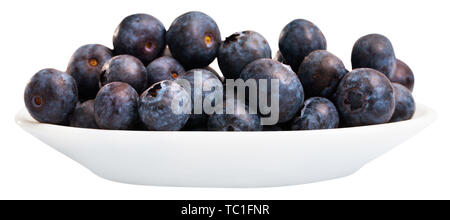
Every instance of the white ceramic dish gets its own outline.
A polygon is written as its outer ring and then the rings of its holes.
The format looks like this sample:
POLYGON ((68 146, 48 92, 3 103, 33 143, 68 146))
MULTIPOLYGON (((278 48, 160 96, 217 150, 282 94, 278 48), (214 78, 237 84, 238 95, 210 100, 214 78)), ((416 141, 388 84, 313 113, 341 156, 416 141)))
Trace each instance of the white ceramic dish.
POLYGON ((432 122, 436 117, 433 110, 423 105, 418 105, 414 118, 408 121, 379 125, 340 129, 307 131, 255 132, 161 132, 139 131, 116 131, 76 128, 37 123, 24 108, 16 114, 16 122, 26 131, 50 146, 81 164, 99 176, 114 181, 133 184, 168 186, 207 187, 269 187, 309 183, 347 176, 357 171, 364 165, 416 134, 432 122))

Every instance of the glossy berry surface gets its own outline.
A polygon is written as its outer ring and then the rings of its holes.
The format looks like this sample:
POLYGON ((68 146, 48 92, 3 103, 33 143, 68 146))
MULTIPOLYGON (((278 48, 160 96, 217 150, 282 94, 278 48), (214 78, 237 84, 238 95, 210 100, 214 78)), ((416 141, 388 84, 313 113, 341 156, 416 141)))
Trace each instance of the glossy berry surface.
MULTIPOLYGON (((259 59, 247 65, 241 73, 240 78, 245 81, 249 79, 255 79, 259 88, 260 79, 267 79, 267 102, 270 107, 271 104, 271 79, 279 80, 279 122, 281 123, 289 121, 294 117, 304 102, 304 93, 302 85, 299 79, 290 67, 272 59, 259 59)), ((260 92, 258 87, 258 97, 260 96, 260 92)))
POLYGON ((80 100, 86 100, 95 98, 96 95, 99 90, 99 79, 103 65, 113 56, 112 51, 108 48, 102 45, 96 44, 88 44, 90 45, 85 45, 77 49, 70 59, 66 72, 72 76, 76 81, 78 87, 79 97, 80 100))
POLYGON ((202 68, 208 66, 216 57, 221 41, 221 35, 218 27, 215 21, 207 15, 201 12, 188 12, 175 19, 171 25, 167 33, 167 42, 173 57, 181 63, 187 70, 195 68, 202 68))
POLYGON ((96 97, 94 105, 95 120, 98 127, 104 129, 119 130, 132 129, 136 125, 138 118, 138 105, 139 97, 136 91, 128 84, 121 82, 112 82, 102 87, 96 97))
POLYGON ((24 94, 24 101, 28 111, 33 118, 42 123, 61 124, 67 123, 68 117, 73 111, 78 101, 77 85, 73 77, 66 73, 53 69, 43 69, 34 75, 26 86, 24 94))
POLYGON ((305 57, 315 50, 326 50, 327 46, 326 40, 323 34, 319 28, 315 25, 309 21, 302 19, 297 19, 292 21, 284 27, 280 35, 279 40, 279 47, 282 55, 287 64, 289 64, 296 73, 300 65, 305 57))
POLYGON ((213 131, 261 131, 263 128, 261 124, 259 116, 256 114, 250 114, 248 106, 243 102, 238 101, 237 99, 227 98, 224 103, 224 107, 223 114, 214 114, 209 117, 208 122, 208 130, 213 131), (230 113, 226 112, 227 105, 229 105, 232 104, 234 108, 234 112, 230 113))
POLYGON ((308 55, 304 60, 300 66, 298 73, 298 75, 303 86, 307 97, 312 97, 316 96, 323 97, 330 97, 336 90, 337 86, 342 78, 347 72, 343 63, 340 59, 331 53, 327 51, 321 50, 317 50, 308 55))
POLYGON ((362 37, 354 44, 352 52, 351 59, 353 69, 360 68, 369 68, 377 70, 384 74, 388 77, 392 74, 395 69, 396 59, 393 47, 389 39, 383 35, 377 34, 371 34, 362 37))
POLYGON ((114 48, 116 55, 127 54, 132 55, 138 58, 146 65, 159 56, 164 50, 166 45, 165 38, 166 30, 164 26, 159 20, 152 16, 147 14, 135 14, 127 17, 119 24, 114 33, 113 42, 114 48))
POLYGON ((415 112, 415 102, 413 97, 409 89, 402 85, 397 83, 392 83, 393 89, 394 87, 395 105, 395 110, 393 115, 390 121, 393 122, 408 120, 412 118, 415 112))
MULTIPOLYGON (((140 96, 139 107, 139 115, 141 120, 149 130, 162 131, 179 131, 186 123, 190 116, 184 109, 190 107, 188 103, 190 99, 188 92, 178 84, 172 81, 166 80, 153 85, 140 96)), ((186 110, 190 113, 190 108, 186 110)))
POLYGON ((300 115, 293 119, 291 128, 294 130, 307 130, 324 129, 328 129, 337 128, 339 125, 339 116, 338 112, 336 108, 332 102, 325 98, 319 97, 313 97, 306 100, 303 108, 300 113, 300 115))
MULTIPOLYGON (((223 92, 223 85, 216 75, 210 71, 206 69, 193 69, 186 72, 182 78, 188 82, 190 86, 190 91, 187 89, 190 93, 191 99, 192 113, 188 123, 189 126, 193 127, 197 127, 207 123, 208 116, 202 109, 202 105, 207 97, 214 93, 217 90, 223 92), (201 102, 197 112, 196 109, 195 100, 199 100, 201 102), (199 86, 195 86, 197 80, 199 86), (202 77, 197 79, 196 76, 202 77), (212 88, 209 90, 205 89, 207 88, 212 88)), ((214 102, 211 104, 215 104, 214 102)))
POLYGON ((74 127, 87 128, 98 128, 98 127, 95 121, 94 106, 94 99, 92 99, 82 103, 78 103, 76 106, 74 111, 70 117, 70 126, 74 127))
POLYGON ((393 88, 388 78, 383 74, 375 70, 367 68, 359 68, 361 69, 356 69, 345 75, 338 87, 336 95, 336 105, 341 115, 345 126, 359 126, 385 123, 389 121, 394 111, 395 107, 394 93, 393 88))
POLYGON ((275 58, 273 59, 277 61, 285 64, 286 62, 283 56, 280 51, 277 51, 274 57, 275 58))
POLYGON ((147 67, 147 73, 148 85, 152 85, 158 82, 165 80, 174 80, 181 76, 180 75, 184 74, 185 70, 181 64, 178 61, 171 57, 167 56, 163 56, 161 57, 156 59, 150 63, 147 67))
POLYGON ((222 73, 226 79, 235 79, 239 77, 240 73, 245 66, 255 60, 262 58, 271 58, 271 49, 266 39, 260 34, 256 32, 252 31, 244 31, 242 32, 235 33, 225 39, 225 40, 221 45, 218 52, 218 63, 222 73))
POLYGON ((390 78, 391 82, 398 83, 404 86, 410 90, 412 93, 414 86, 414 81, 415 81, 413 72, 412 71, 408 65, 402 61, 398 59, 397 58, 395 71, 391 74, 389 78, 390 78))
POLYGON ((140 60, 132 56, 128 55, 120 55, 114 57, 104 64, 100 78, 101 84, 102 86, 112 82, 124 82, 130 85, 139 93, 143 92, 147 87, 147 70, 140 60))

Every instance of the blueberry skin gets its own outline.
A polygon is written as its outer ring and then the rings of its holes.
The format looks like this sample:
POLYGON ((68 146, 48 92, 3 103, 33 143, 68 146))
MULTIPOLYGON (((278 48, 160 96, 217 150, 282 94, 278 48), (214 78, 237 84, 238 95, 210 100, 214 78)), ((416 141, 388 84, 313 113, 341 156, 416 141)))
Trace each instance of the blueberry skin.
POLYGON ((399 83, 407 88, 412 92, 414 87, 414 75, 412 71, 408 65, 402 61, 398 59, 397 58, 395 71, 391 74, 389 78, 390 78, 391 82, 399 83))
POLYGON ((135 90, 129 84, 121 82, 112 82, 102 87, 96 97, 94 105, 95 121, 99 128, 114 130, 123 130, 132 129, 137 124, 138 118, 138 106, 139 96, 135 90))
POLYGON ((70 117, 70 126, 74 127, 87 128, 98 128, 98 127, 95 121, 94 106, 95 99, 91 99, 82 103, 78 103, 76 106, 74 111, 70 117))
POLYGON ((152 85, 158 82, 165 80, 174 80, 176 79, 181 75, 185 73, 185 69, 183 67, 178 61, 171 57, 167 56, 163 56, 161 57, 156 59, 150 63, 147 67, 147 73, 148 85, 152 85))
POLYGON ((286 64, 286 62, 283 56, 280 51, 277 51, 277 52, 274 57, 274 61, 275 60, 284 64, 286 64))
POLYGON ((300 65, 305 57, 315 50, 326 50, 327 46, 326 40, 323 34, 319 28, 315 25, 309 21, 302 19, 297 19, 292 21, 284 27, 280 35, 279 40, 279 48, 287 64, 291 66, 293 70, 297 72, 300 65))
POLYGON ((235 33, 228 37, 226 39, 219 48, 218 55, 217 57, 219 66, 226 79, 235 79, 239 77, 240 73, 245 66, 255 60, 262 58, 271 58, 271 49, 266 39, 260 34, 256 32, 252 31, 244 31, 242 32, 235 33))
POLYGON ((43 69, 34 75, 26 86, 24 94, 24 100, 27 110, 34 119, 41 123, 60 124, 64 124, 68 121, 68 116, 72 113, 78 101, 78 93, 75 79, 68 74, 54 69, 43 69))
POLYGON ((167 33, 167 42, 173 57, 181 63, 187 70, 195 68, 202 68, 207 66, 215 59, 221 42, 221 35, 218 27, 215 21, 207 15, 201 12, 189 12, 180 16, 174 20, 167 33))
POLYGON ((259 96, 259 79, 268 79, 267 94, 268 100, 267 102, 270 107, 271 104, 270 98, 271 96, 271 86, 270 79, 279 79, 279 123, 287 122, 293 118, 301 107, 304 101, 304 92, 302 84, 297 76, 290 67, 274 60, 265 58, 254 61, 246 66, 241 73, 240 77, 245 81, 249 79, 254 79, 257 81, 258 89, 258 98, 259 96))
POLYGON ((293 130, 305 130, 328 129, 337 128, 339 125, 339 115, 337 110, 333 103, 327 99, 322 97, 313 97, 306 100, 299 116, 298 116, 293 120, 291 128, 293 130))
POLYGON ((79 97, 80 100, 86 100, 95 98, 96 95, 99 90, 99 79, 103 65, 109 60, 113 57, 112 50, 102 45, 96 44, 88 44, 90 45, 85 45, 77 49, 72 56, 68 65, 66 72, 72 76, 76 81, 78 87, 79 97))
POLYGON ((102 69, 100 80, 102 86, 112 82, 123 82, 127 83, 133 87, 139 94, 143 92, 147 87, 147 70, 140 60, 132 56, 128 55, 120 55, 114 57, 107 62, 105 64, 102 69))
POLYGON ((388 78, 383 74, 375 70, 367 68, 359 68, 361 69, 356 69, 346 74, 339 84, 336 94, 336 107, 337 107, 345 126, 359 126, 385 123, 389 121, 395 109, 394 90, 388 78))
POLYGON ((209 117, 208 122, 208 130, 213 131, 262 131, 263 127, 260 122, 260 117, 256 114, 250 114, 248 106, 244 103, 240 102, 236 99, 227 99, 224 103, 230 102, 234 102, 234 114, 230 114, 226 113, 226 108, 225 104, 223 114, 214 114, 209 117), (238 114, 242 112, 244 114, 238 114))
POLYGON ((415 102, 410 90, 404 86, 400 84, 396 83, 392 83, 393 89, 394 87, 395 106, 395 110, 390 122, 396 122, 401 121, 408 120, 412 118, 415 112, 415 102))
POLYGON ((199 125, 206 124, 208 120, 208 116, 206 113, 198 114, 194 114, 194 98, 202 96, 202 101, 204 101, 206 97, 213 93, 216 90, 209 91, 205 91, 201 88, 195 88, 194 86, 195 74, 198 70, 202 77, 202 88, 214 88, 220 91, 224 90, 223 89, 223 85, 216 75, 210 71, 206 69, 193 69, 186 72, 182 78, 189 81, 191 89, 190 92, 191 99, 192 113, 188 123, 189 126, 194 127, 198 127, 199 125))
POLYGON ((114 48, 116 55, 127 54, 137 57, 145 65, 149 64, 153 60, 162 54, 166 46, 165 38, 166 36, 166 30, 163 24, 156 18, 147 14, 135 14, 127 17, 119 24, 114 33, 113 42, 114 48))
POLYGON ((394 72, 396 63, 396 59, 393 47, 389 39, 383 35, 377 34, 371 34, 362 37, 354 44, 352 52, 351 59, 353 69, 362 68, 369 68, 377 70, 384 74, 388 77, 394 72))
POLYGON ((330 97, 336 90, 337 86, 342 78, 347 72, 343 63, 340 59, 331 53, 327 51, 321 50, 317 50, 308 55, 301 64, 298 72, 298 76, 304 87, 305 91, 307 97, 312 97, 316 96, 323 97, 330 97))
POLYGON ((148 89, 140 96, 139 105, 139 115, 141 120, 149 130, 160 131, 177 131, 184 127, 188 120, 190 115, 182 112, 183 106, 182 100, 189 100, 189 96, 188 92, 174 81, 166 80, 155 84, 148 89), (172 111, 172 102, 175 100, 180 100, 178 106, 180 114, 177 114, 172 111))

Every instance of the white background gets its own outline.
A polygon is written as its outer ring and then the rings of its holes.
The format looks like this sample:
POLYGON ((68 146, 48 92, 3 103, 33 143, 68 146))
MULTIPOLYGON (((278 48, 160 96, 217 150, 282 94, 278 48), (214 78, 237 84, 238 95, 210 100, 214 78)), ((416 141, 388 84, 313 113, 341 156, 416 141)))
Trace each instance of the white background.
POLYGON ((449 121, 450 61, 449 6, 447 1, 299 1, 243 1, 192 1, 149 0, 143 1, 20 1, 0 1, 0 74, 2 81, 0 88, 1 133, 0 150, 0 199, 424 199, 441 198, 450 199, 450 166, 449 121), (397 57, 408 63, 415 73, 416 81, 414 92, 416 101, 430 106, 438 112, 438 120, 424 131, 387 154, 369 164, 352 176, 336 180, 306 185, 274 188, 252 189, 227 189, 171 188, 127 185, 103 180, 68 158, 50 148, 19 128, 14 121, 14 115, 23 105, 23 90, 30 77, 40 69, 50 67, 64 70, 71 55, 79 46, 90 43, 98 43, 112 47, 112 37, 115 27, 125 16, 135 13, 148 13, 160 19, 167 28, 178 15, 191 10, 203 11, 213 17, 219 25, 223 38, 235 32, 249 29, 260 32, 270 43, 274 55, 278 48, 277 43, 280 31, 291 19, 304 18, 316 24, 326 36, 329 50, 341 58, 349 69, 352 45, 361 36, 371 33, 380 33, 388 36, 394 45, 397 57))

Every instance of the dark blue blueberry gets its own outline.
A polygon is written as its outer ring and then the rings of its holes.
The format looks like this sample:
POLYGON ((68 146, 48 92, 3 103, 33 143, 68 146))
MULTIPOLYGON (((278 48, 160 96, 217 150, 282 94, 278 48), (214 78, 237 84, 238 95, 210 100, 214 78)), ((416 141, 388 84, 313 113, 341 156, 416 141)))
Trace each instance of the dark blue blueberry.
POLYGON ((278 52, 275 54, 274 60, 275 60, 277 61, 285 64, 286 62, 283 56, 280 51, 276 51, 278 52))
POLYGON ((94 105, 95 120, 98 127, 103 129, 122 130, 130 129, 134 128, 138 120, 138 106, 139 96, 135 90, 129 84, 121 82, 112 82, 102 87, 96 97, 94 105))
POLYGON ((256 32, 252 31, 242 31, 244 32, 235 33, 227 38, 221 45, 218 52, 218 63, 222 73, 226 79, 235 79, 239 77, 240 73, 245 66, 255 60, 262 58, 271 58, 271 49, 268 43, 264 37, 260 34, 256 32))
POLYGON ((332 102, 325 98, 319 97, 313 97, 306 100, 302 109, 300 115, 295 118, 292 123, 292 130, 307 130, 324 129, 328 129, 337 128, 339 125, 339 116, 338 112, 336 108, 332 102))
POLYGON ((393 115, 390 121, 393 122, 408 120, 412 118, 415 112, 415 102, 412 95, 410 90, 404 86, 400 84, 396 83, 392 83, 393 89, 394 87, 395 105, 395 110, 393 115))
POLYGON ((123 82, 127 83, 133 87, 138 93, 142 93, 147 87, 147 70, 140 60, 132 56, 128 55, 120 55, 114 57, 107 62, 105 64, 102 69, 101 78, 100 76, 101 85, 103 86, 111 82, 123 82))
MULTIPOLYGON (((265 58, 254 61, 246 66, 241 73, 240 77, 245 81, 249 79, 255 79, 259 88, 260 79, 267 79, 267 102, 268 106, 271 106, 271 79, 279 79, 279 122, 282 123, 291 120, 296 114, 301 107, 304 101, 304 93, 302 85, 299 79, 290 67, 274 60, 265 58)), ((259 92, 260 92, 258 87, 258 97, 260 96, 259 92)))
POLYGON ((79 98, 81 100, 94 99, 99 89, 99 78, 101 71, 103 65, 113 56, 112 51, 108 48, 102 45, 96 44, 88 44, 90 45, 85 45, 77 49, 71 58, 66 71, 69 74, 76 80, 78 88, 79 98))
POLYGON ((207 15, 201 12, 188 12, 178 17, 171 25, 167 33, 167 42, 173 57, 181 63, 187 70, 195 68, 202 68, 208 66, 215 58, 221 42, 221 37, 219 29, 215 21, 207 15))
POLYGON ((70 117, 70 126, 74 127, 87 128, 98 128, 98 127, 95 121, 94 106, 94 99, 92 99, 82 103, 78 103, 76 106, 74 111, 70 117))
POLYGON ((301 82, 305 90, 305 95, 308 97, 312 97, 316 96, 323 97, 330 97, 336 90, 337 86, 342 78, 347 72, 343 63, 340 59, 331 53, 327 51, 323 50, 317 50, 308 55, 304 60, 300 66, 298 73, 301 82))
MULTIPOLYGON (((141 95, 139 103, 139 115, 141 120, 149 130, 164 131, 177 131, 184 127, 190 116, 183 109, 190 107, 188 103, 190 99, 188 92, 174 81, 166 80, 155 84, 148 89, 141 95)), ((189 108, 187 112, 191 112, 189 108)))
POLYGON ((173 80, 177 79, 180 75, 184 74, 185 70, 181 64, 178 61, 171 57, 167 56, 163 56, 163 57, 158 58, 151 62, 147 67, 147 71, 148 85, 152 85, 158 82, 165 80, 173 80))
POLYGON ((78 101, 78 95, 76 81, 69 74, 53 69, 43 69, 35 74, 31 79, 25 88, 24 97, 25 104, 28 111, 33 118, 42 123, 61 124, 67 123, 68 117, 73 111, 78 101))
POLYGON ((414 75, 412 71, 408 65, 402 61, 398 59, 397 58, 395 71, 391 74, 389 78, 390 78, 391 82, 399 83, 407 88, 412 92, 414 87, 414 75))
POLYGON ((210 71, 206 69, 193 69, 186 72, 182 78, 183 79, 188 81, 190 85, 191 100, 192 108, 192 113, 188 125, 192 127, 196 127, 202 124, 206 124, 208 119, 208 115, 202 109, 198 109, 197 113, 195 110, 195 105, 194 98, 200 100, 202 105, 204 103, 205 97, 207 97, 217 90, 223 92, 223 87, 222 83, 215 74, 210 71), (199 83, 199 87, 195 87, 194 83, 196 78, 195 79, 196 72, 202 79, 197 79, 199 83), (203 88, 211 88, 210 92, 203 88))
POLYGON ((145 14, 135 14, 127 17, 119 24, 115 31, 113 39, 114 50, 117 55, 124 54, 133 55, 139 59, 146 65, 162 54, 166 46, 165 39, 166 30, 163 24, 153 16, 145 14))
POLYGON ((371 34, 360 38, 354 45, 352 51, 351 60, 353 69, 360 68, 369 68, 377 70, 384 74, 388 77, 394 72, 396 63, 396 59, 393 47, 389 39, 382 35, 378 34, 371 34))
POLYGON ((256 114, 250 114, 248 106, 243 102, 241 102, 236 99, 227 98, 224 102, 224 107, 223 114, 214 114, 209 117, 208 122, 208 130, 213 131, 260 131, 264 128, 261 124, 259 116, 256 114), (231 104, 235 105, 234 106, 234 113, 226 112, 226 106, 231 104))
POLYGON ((281 53, 287 64, 289 64, 295 72, 297 72, 301 63, 305 57, 315 50, 326 50, 327 46, 326 40, 323 34, 317 26, 310 22, 306 20, 300 19, 296 19, 291 22, 285 26, 280 35, 279 40, 279 46, 281 53))
POLYGON ((375 70, 367 68, 363 68, 359 69, 355 69, 344 76, 338 87, 336 97, 336 104, 345 126, 359 126, 385 123, 389 121, 394 111, 395 107, 394 93, 393 88, 388 78, 383 74, 375 70))

